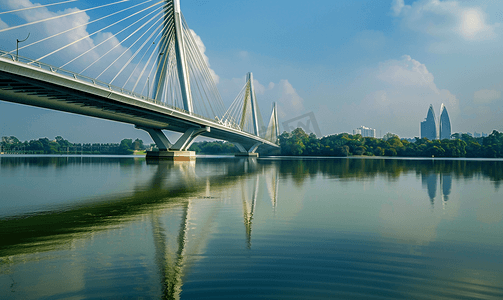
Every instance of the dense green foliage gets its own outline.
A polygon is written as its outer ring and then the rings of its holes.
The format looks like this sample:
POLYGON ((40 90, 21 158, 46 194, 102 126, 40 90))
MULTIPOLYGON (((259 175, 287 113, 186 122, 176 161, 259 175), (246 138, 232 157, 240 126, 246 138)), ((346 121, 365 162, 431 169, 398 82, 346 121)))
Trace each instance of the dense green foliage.
POLYGON ((281 148, 281 155, 327 156, 348 156, 355 155, 378 156, 426 157, 474 157, 497 158, 503 157, 503 134, 495 130, 487 137, 474 138, 466 134, 453 134, 452 139, 436 140, 431 141, 425 138, 416 138, 416 141, 411 143, 392 134, 386 135, 386 138, 380 139, 368 137, 362 137, 360 134, 352 135, 345 133, 318 138, 313 134, 308 135, 301 128, 297 128, 290 133, 285 132, 279 136, 281 148))
POLYGON ((40 138, 37 140, 33 140, 21 142, 14 135, 9 137, 2 137, 1 148, 1 152, 8 153, 41 154, 131 154, 136 150, 144 150, 143 140, 137 139, 134 141, 131 139, 123 139, 120 144, 112 143, 101 144, 97 143, 90 144, 72 143, 59 136, 57 136, 54 140, 50 140, 47 138, 40 138))
MULTIPOLYGON (((308 135, 300 127, 290 133, 284 132, 279 138, 281 148, 280 153, 267 153, 294 156, 351 156, 355 155, 378 156, 425 157, 469 157, 498 158, 503 157, 503 134, 495 130, 487 137, 474 138, 467 134, 454 133, 451 140, 432 140, 415 138, 415 142, 410 142, 393 134, 388 134, 382 139, 366 137, 345 133, 318 138, 313 134, 308 135)), ((14 136, 2 137, 1 146, 1 151, 5 153, 50 154, 131 154, 136 150, 144 150, 145 147, 142 140, 123 139, 120 144, 113 143, 101 144, 96 143, 88 144, 72 143, 59 136, 52 140, 45 138, 21 142, 14 136)), ((199 154, 230 154, 239 152, 233 143, 218 141, 193 143, 189 150, 194 151, 199 154)))
MULTIPOLYGON (((22 142, 14 136, 2 137, 1 148, 1 152, 7 153, 32 154, 118 154, 125 155, 134 153, 135 150, 145 150, 145 146, 142 140, 123 139, 120 143, 109 143, 103 144, 93 143, 86 144, 72 143, 59 136, 52 140, 44 138, 22 142)), ((205 141, 193 143, 189 150, 194 151, 199 154, 232 154, 240 151, 231 143, 220 141, 215 141, 211 142, 205 141)))
POLYGON ((189 149, 190 151, 194 151, 198 154, 233 154, 240 151, 236 147, 232 143, 220 141, 215 141, 211 142, 205 141, 197 142, 193 143, 189 149))

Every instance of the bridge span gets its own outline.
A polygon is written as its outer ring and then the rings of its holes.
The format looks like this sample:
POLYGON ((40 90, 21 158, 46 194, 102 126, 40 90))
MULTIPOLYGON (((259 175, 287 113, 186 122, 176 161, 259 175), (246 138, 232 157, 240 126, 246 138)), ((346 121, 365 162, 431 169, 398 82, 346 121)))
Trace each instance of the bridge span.
MULTIPOLYGON (((22 57, 12 51, 8 52, 0 51, 0 100, 94 117, 131 124, 149 133, 160 151, 147 153, 147 157, 166 157, 178 160, 190 160, 195 157, 194 153, 187 150, 197 136, 201 136, 233 142, 243 155, 256 156, 255 152, 259 146, 274 148, 278 148, 277 139, 279 132, 276 106, 274 105, 268 128, 261 125, 257 117, 260 113, 253 88, 253 75, 249 72, 241 98, 237 98, 225 114, 202 115, 195 110, 197 103, 193 103, 194 86, 206 85, 211 92, 219 97, 218 91, 208 72, 209 68, 195 45, 194 39, 181 14, 179 0, 164 0, 161 9, 164 15, 163 26, 159 33, 157 62, 151 67, 155 70, 153 96, 149 93, 150 85, 147 76, 147 95, 125 89, 103 81, 90 77, 44 63, 40 59, 34 60, 22 57), (181 137, 172 144, 161 130, 166 130, 183 133, 181 137), (183 105, 174 105, 175 101, 167 99, 168 95, 182 100, 183 105), (202 83, 197 82, 197 76, 201 77, 202 83)), ((202 99, 210 103, 211 112, 211 99, 202 99)), ((204 90, 203 95, 212 94, 204 90)), ((123 65, 121 72, 127 67, 123 65)))

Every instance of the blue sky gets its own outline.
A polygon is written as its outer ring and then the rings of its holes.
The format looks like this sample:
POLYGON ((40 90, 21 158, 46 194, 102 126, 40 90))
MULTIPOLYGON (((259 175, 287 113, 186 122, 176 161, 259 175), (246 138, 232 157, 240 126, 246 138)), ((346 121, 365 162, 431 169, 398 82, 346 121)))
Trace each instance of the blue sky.
MULTIPOLYGON (((280 109, 280 122, 313 111, 323 135, 350 131, 362 125, 378 129, 378 133, 392 132, 402 137, 419 136, 419 123, 425 118, 429 105, 432 104, 438 117, 441 103, 445 104, 451 117, 453 132, 490 132, 495 129, 503 132, 503 117, 501 92, 503 88, 502 56, 503 14, 503 1, 445 1, 431 0, 405 1, 285 1, 281 0, 225 1, 181 0, 182 11, 189 25, 201 39, 211 68, 218 77, 218 86, 225 104, 229 105, 242 87, 246 72, 253 72, 256 83, 256 92, 264 119, 268 120, 272 102, 277 101, 280 109)), ((14 135, 24 140, 60 135, 74 142, 117 142, 124 138, 141 138, 145 141, 151 141, 147 134, 128 125, 8 103, 0 101, 0 136, 14 135)), ((52 13, 71 8, 83 9, 106 3, 102 1, 81 0, 76 2, 48 8, 52 13)), ((11 51, 14 40, 27 32, 11 32, 0 33, 0 48, 11 51)), ((5 0, 0 3, 0 10, 5 11, 32 3, 52 3, 56 1, 5 0)), ((21 17, 15 18, 0 14, 0 27, 17 25, 26 21, 21 17)), ((87 12, 89 19, 96 18, 100 13, 87 12)), ((28 57, 38 53, 24 52, 28 57)), ((136 0, 128 3, 140 3, 136 0)))

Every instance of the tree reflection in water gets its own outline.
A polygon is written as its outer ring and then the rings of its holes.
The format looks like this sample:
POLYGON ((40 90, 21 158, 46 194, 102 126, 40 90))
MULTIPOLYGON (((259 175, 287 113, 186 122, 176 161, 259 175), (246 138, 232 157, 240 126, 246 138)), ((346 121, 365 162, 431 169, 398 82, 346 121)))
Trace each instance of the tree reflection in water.
POLYGON ((155 261, 160 277, 164 299, 177 299, 182 291, 183 281, 195 259, 193 254, 204 252, 213 225, 217 220, 223 199, 238 199, 242 208, 242 218, 247 249, 252 249, 253 223, 257 215, 257 203, 263 198, 270 200, 272 211, 280 210, 278 203, 280 180, 291 180, 297 188, 305 187, 305 180, 319 176, 350 181, 383 178, 391 182, 408 173, 420 178, 426 192, 425 196, 434 206, 439 190, 442 207, 446 206, 452 191, 452 180, 482 177, 489 179, 497 190, 503 179, 503 161, 440 160, 422 159, 405 160, 397 159, 363 159, 359 158, 282 160, 278 159, 245 159, 223 158, 216 160, 199 160, 195 163, 154 162, 131 158, 75 157, 1 157, 0 162, 2 173, 24 167, 48 169, 92 164, 107 166, 116 166, 136 172, 147 166, 155 170, 150 177, 134 187, 129 195, 99 197, 85 203, 56 210, 10 216, 0 219, 0 267, 17 264, 24 260, 25 255, 68 249, 77 239, 86 240, 97 233, 129 223, 140 218, 146 218, 150 220, 155 252, 155 261), (203 200, 205 211, 196 208, 203 200))

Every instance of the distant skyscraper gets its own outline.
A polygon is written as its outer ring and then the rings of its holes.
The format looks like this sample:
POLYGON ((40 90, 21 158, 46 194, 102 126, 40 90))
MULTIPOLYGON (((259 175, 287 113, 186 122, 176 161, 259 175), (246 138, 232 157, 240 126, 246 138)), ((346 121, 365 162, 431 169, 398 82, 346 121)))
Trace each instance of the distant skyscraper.
POLYGON ((450 139, 451 137, 451 125, 449 116, 446 108, 442 102, 440 113, 439 128, 439 138, 442 139, 450 139))
POLYGON ((353 130, 353 135, 359 134, 363 137, 372 137, 376 138, 376 129, 369 128, 364 126, 360 126, 362 127, 355 129, 357 130, 353 130))
MULTIPOLYGON (((437 131, 436 120, 433 108, 433 107, 430 103, 430 106, 425 121, 421 122, 421 138, 426 138, 430 140, 438 139, 437 138, 437 131)), ((450 131, 450 124, 449 126, 449 133, 450 131)))

